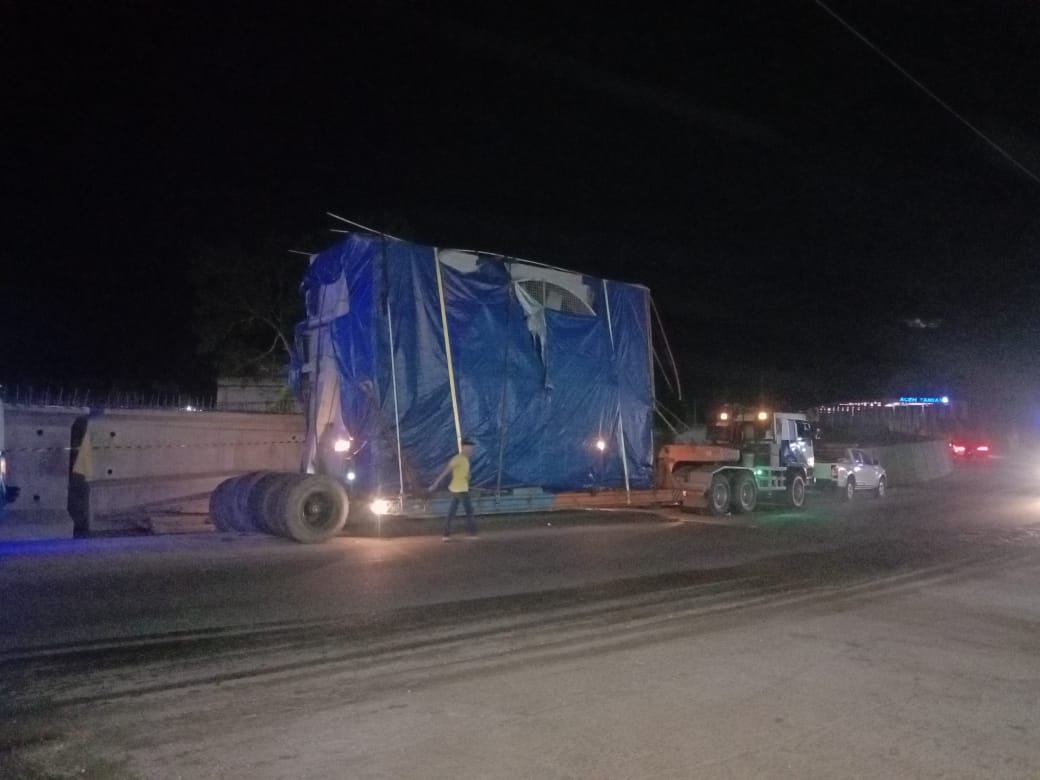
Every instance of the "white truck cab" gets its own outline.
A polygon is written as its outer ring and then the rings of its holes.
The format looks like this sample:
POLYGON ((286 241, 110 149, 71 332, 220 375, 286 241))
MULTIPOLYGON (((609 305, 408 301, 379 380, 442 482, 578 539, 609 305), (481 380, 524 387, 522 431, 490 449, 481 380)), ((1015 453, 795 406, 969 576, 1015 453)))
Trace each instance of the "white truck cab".
POLYGON ((806 415, 801 413, 760 411, 750 412, 735 412, 723 411, 708 429, 707 436, 710 441, 728 444, 739 448, 746 458, 751 455, 754 465, 772 468, 798 468, 803 471, 807 482, 811 483, 814 475, 815 461, 813 446, 813 428, 806 415))
POLYGON ((703 442, 681 443, 664 446, 658 454, 659 483, 678 491, 681 505, 685 507, 706 507, 711 514, 741 513, 753 511, 760 497, 784 498, 789 506, 799 509, 805 504, 807 486, 812 483, 815 465, 812 425, 804 414, 761 410, 745 411, 728 408, 721 411, 705 429, 703 442))

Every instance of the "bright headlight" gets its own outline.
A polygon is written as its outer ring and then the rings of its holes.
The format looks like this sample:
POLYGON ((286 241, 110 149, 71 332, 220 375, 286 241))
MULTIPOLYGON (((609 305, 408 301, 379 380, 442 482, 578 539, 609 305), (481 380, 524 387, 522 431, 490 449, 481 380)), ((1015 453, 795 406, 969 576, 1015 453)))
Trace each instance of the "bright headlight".
POLYGON ((349 452, 352 442, 350 438, 339 438, 334 443, 333 448, 335 452, 340 453, 349 452))
POLYGON ((370 503, 370 509, 374 515, 383 515, 388 513, 390 509, 390 502, 385 499, 376 499, 370 503))

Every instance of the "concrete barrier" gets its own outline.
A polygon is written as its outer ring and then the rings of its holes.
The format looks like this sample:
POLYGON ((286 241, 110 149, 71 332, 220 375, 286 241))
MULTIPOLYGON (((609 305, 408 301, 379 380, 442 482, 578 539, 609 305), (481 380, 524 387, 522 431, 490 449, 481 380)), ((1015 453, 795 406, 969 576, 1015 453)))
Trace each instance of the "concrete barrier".
POLYGON ((86 417, 72 475, 72 502, 78 527, 91 531, 108 530, 136 524, 156 513, 207 513, 209 494, 215 486, 228 477, 254 470, 298 471, 305 431, 302 417, 295 415, 166 411, 119 411, 100 412, 86 417))
POLYGON ((13 406, 7 405, 5 409, 5 451, 8 462, 8 483, 20 489, 20 495, 0 516, 0 540, 71 538, 74 533, 74 522, 68 510, 68 493, 72 429, 76 419, 83 413, 82 409, 13 406))
POLYGON ((889 485, 905 485, 923 482, 949 475, 953 470, 952 457, 945 441, 932 440, 928 441, 862 448, 874 456, 885 467, 889 485))

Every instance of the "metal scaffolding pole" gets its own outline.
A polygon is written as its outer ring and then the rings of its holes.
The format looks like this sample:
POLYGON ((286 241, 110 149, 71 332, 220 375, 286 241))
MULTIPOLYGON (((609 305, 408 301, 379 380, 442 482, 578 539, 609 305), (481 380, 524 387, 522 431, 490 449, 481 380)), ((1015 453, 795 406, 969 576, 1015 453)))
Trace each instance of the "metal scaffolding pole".
POLYGON ((448 325, 441 267, 439 259, 439 250, 434 247, 434 259, 438 289, 439 302, 446 355, 450 392, 457 442, 457 450, 461 452, 462 435, 453 366, 453 362, 448 325))
MULTIPOLYGON (((619 380, 618 391, 618 411, 617 415, 620 445, 620 453, 623 470, 627 504, 631 504, 630 484, 622 416, 621 409, 621 389, 619 380)), ((612 325, 609 295, 606 279, 602 281, 608 325, 608 330, 613 355, 615 346, 612 325)))

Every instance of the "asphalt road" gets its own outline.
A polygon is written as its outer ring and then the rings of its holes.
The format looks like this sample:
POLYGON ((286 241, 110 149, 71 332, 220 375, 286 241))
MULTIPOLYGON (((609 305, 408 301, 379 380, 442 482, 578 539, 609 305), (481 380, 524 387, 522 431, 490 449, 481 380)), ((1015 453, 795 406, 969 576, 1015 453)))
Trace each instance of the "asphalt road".
POLYGON ((410 527, 417 535, 345 537, 314 548, 262 537, 208 535, 119 538, 0 546, 0 777, 197 778, 529 777, 533 778, 784 777, 1040 777, 1040 535, 1040 472, 1030 465, 996 461, 962 467, 950 479, 845 503, 815 495, 806 511, 760 510, 750 517, 717 519, 681 514, 582 513, 484 521, 480 539, 442 544, 431 522, 410 527))

